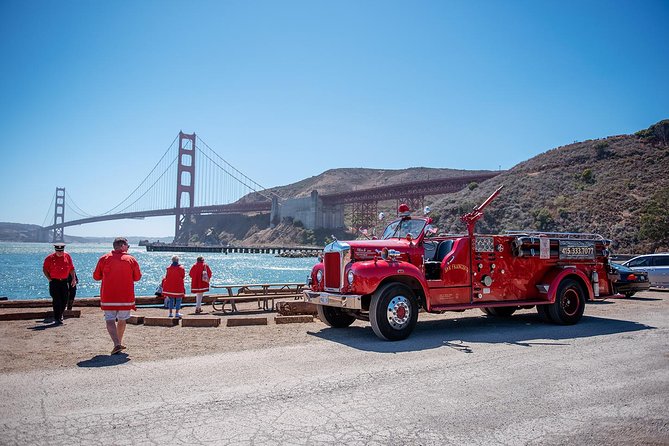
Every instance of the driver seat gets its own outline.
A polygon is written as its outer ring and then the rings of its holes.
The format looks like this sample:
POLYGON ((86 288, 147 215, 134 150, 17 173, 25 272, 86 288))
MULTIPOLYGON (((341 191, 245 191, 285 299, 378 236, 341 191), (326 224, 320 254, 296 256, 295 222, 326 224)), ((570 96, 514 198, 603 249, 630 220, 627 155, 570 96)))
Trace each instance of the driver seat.
POLYGON ((446 256, 453 248, 453 240, 444 240, 438 244, 434 258, 429 260, 426 258, 424 264, 426 280, 439 280, 441 275, 441 265, 443 260, 446 256))

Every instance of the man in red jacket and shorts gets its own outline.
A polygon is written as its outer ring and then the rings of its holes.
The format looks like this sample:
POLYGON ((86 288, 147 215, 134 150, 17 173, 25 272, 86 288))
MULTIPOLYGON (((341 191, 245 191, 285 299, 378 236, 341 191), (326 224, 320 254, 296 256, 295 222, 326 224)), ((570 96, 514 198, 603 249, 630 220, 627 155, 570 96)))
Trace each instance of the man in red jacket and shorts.
POLYGON ((93 276, 94 280, 101 281, 100 306, 104 312, 107 330, 114 344, 111 354, 116 354, 127 348, 122 343, 124 333, 126 326, 126 321, 130 316, 130 311, 135 309, 134 282, 139 281, 141 277, 139 265, 135 258, 127 253, 129 246, 126 238, 118 237, 113 242, 113 251, 102 256, 97 263, 93 276))

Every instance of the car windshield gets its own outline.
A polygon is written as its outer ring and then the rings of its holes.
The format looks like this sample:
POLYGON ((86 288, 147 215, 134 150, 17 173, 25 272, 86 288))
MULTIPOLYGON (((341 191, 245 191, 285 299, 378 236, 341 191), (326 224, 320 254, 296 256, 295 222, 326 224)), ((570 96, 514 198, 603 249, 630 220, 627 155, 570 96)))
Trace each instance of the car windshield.
POLYGON ((401 219, 395 221, 388 225, 383 234, 382 239, 401 238, 405 238, 409 233, 413 238, 417 238, 420 235, 424 228, 426 221, 422 219, 401 219))
POLYGON ((632 273, 635 272, 631 269, 621 264, 610 262, 610 266, 615 270, 619 272, 630 273, 632 273))
POLYGON ((649 266, 650 264, 649 257, 642 257, 640 258, 635 258, 625 262, 625 266, 630 267, 642 267, 649 266))

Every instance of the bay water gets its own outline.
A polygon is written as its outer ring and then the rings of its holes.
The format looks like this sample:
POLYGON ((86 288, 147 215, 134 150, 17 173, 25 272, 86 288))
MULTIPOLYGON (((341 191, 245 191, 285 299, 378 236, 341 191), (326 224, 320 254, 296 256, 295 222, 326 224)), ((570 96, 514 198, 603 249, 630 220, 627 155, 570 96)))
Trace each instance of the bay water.
MULTIPOLYGON (((141 280, 135 284, 135 292, 137 296, 152 296, 171 262, 172 255, 179 255, 181 264, 186 268, 186 292, 190 292, 189 268, 195 263, 197 256, 202 255, 212 270, 211 285, 224 284, 236 285, 268 283, 304 283, 313 265, 317 262, 317 258, 290 258, 278 257, 273 254, 244 254, 161 252, 147 252, 144 247, 132 245, 128 252, 138 260, 142 274, 141 280)), ((45 243, 22 243, 0 242, 0 296, 5 296, 11 300, 49 298, 48 283, 42 271, 43 262, 46 256, 53 252, 53 245, 45 243)), ((66 250, 72 257, 79 280, 76 297, 93 297, 99 295, 100 283, 93 280, 92 275, 99 257, 112 250, 111 243, 72 243, 66 245, 66 250)))

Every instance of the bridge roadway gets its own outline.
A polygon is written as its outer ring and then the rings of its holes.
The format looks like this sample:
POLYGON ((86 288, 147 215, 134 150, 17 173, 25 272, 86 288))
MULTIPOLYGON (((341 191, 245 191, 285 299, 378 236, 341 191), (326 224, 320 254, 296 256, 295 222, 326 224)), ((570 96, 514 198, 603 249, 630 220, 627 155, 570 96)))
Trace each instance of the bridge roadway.
MULTIPOLYGON (((457 192, 473 182, 481 182, 499 175, 500 171, 494 171, 464 176, 444 178, 403 183, 340 193, 319 195, 325 204, 332 205, 348 204, 359 202, 381 201, 416 196, 434 195, 457 192)), ((187 213, 196 215, 207 214, 225 214, 255 212, 270 212, 272 208, 271 201, 261 201, 257 202, 242 202, 220 205, 198 206, 187 208, 174 208, 103 215, 74 220, 44 227, 45 230, 53 230, 60 227, 66 227, 97 222, 125 219, 134 219, 147 217, 168 216, 187 213)))
MULTIPOLYGON (((180 213, 186 213, 198 215, 203 214, 224 214, 254 212, 269 212, 271 209, 271 201, 264 202, 236 203, 231 204, 203 206, 188 208, 182 208, 180 213)), ((165 209, 104 215, 91 217, 69 221, 49 226, 43 228, 46 230, 52 230, 58 227, 65 227, 104 221, 118 220, 123 219, 134 219, 147 217, 166 216, 173 216, 177 214, 178 208, 165 209)))
POLYGON ((499 171, 489 172, 458 177, 452 177, 403 183, 347 192, 332 194, 320 195, 323 202, 329 205, 348 204, 359 202, 380 201, 417 196, 435 195, 439 194, 456 192, 463 189, 473 182, 481 182, 499 175, 499 171))

